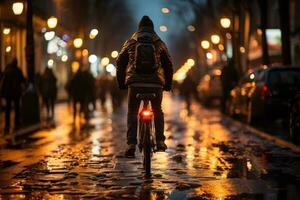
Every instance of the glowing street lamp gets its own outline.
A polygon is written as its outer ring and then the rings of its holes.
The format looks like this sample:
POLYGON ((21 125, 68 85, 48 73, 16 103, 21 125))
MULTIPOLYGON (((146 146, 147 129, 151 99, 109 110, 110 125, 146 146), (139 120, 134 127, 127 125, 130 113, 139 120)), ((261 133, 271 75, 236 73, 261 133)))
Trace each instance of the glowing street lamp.
POLYGON ((6 35, 10 34, 11 30, 10 28, 4 28, 3 30, 3 34, 6 35))
POLYGON ((104 66, 108 65, 110 61, 108 57, 103 57, 101 60, 101 65, 104 66))
POLYGON ((201 41, 201 47, 204 49, 209 49, 210 45, 209 41, 205 40, 201 41))
POLYGON ((61 58, 62 63, 63 62, 67 62, 68 60, 68 56, 67 55, 63 55, 61 58))
POLYGON ((196 64, 195 63, 194 59, 189 59, 187 61, 187 65, 190 67, 192 67, 196 64))
POLYGON ((15 2, 14 4, 13 2, 12 9, 14 14, 17 15, 21 15, 23 12, 24 8, 24 4, 21 2, 15 2))
POLYGON ((207 52, 206 55, 207 59, 210 59, 208 60, 213 59, 213 54, 211 52, 207 52))
POLYGON ((213 44, 219 44, 220 42, 220 36, 215 34, 211 36, 211 40, 213 44))
POLYGON ((97 62, 97 56, 93 54, 91 55, 90 55, 88 59, 89 61, 89 63, 92 63, 90 64, 95 63, 97 62))
POLYGON ((192 25, 188 25, 187 28, 187 29, 189 32, 193 32, 197 29, 192 25))
POLYGON ((87 57, 89 53, 90 52, 86 49, 82 50, 82 55, 83 57, 87 57))
POLYGON ((92 29, 89 34, 89 38, 92 39, 93 39, 98 35, 99 31, 96 29, 92 29))
POLYGON ((11 52, 11 48, 12 50, 11 46, 7 46, 5 49, 6 54, 7 53, 11 52))
POLYGON ((56 17, 53 16, 51 17, 47 20, 47 24, 50 29, 54 29, 57 25, 58 21, 56 17))
POLYGON ((161 26, 160 27, 160 31, 162 32, 166 32, 168 30, 167 26, 163 25, 161 26))
POLYGON ((231 20, 229 18, 225 17, 223 18, 221 18, 220 21, 221 26, 226 29, 230 27, 231 25, 231 20))
POLYGON ((171 11, 167 8, 165 7, 161 9, 162 13, 167 14, 171 11))
POLYGON ((76 38, 75 40, 74 38, 73 44, 75 48, 79 48, 82 47, 83 43, 83 40, 80 38, 76 38))
POLYGON ((113 58, 117 58, 118 56, 118 51, 113 51, 111 54, 112 59, 113 58))
POLYGON ((52 40, 55 36, 55 32, 54 31, 51 31, 44 33, 44 38, 48 41, 52 40))
POLYGON ((219 44, 218 47, 220 51, 224 51, 225 48, 223 44, 219 44))

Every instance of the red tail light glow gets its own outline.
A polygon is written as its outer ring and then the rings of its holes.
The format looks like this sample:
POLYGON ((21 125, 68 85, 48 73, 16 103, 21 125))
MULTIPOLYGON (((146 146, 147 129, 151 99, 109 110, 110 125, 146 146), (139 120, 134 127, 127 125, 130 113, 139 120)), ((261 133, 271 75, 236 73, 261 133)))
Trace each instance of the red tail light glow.
POLYGON ((141 115, 142 120, 147 121, 148 121, 152 120, 153 114, 154 113, 150 110, 143 110, 140 115, 141 115))
POLYGON ((261 93, 261 97, 268 97, 272 96, 272 92, 271 92, 269 87, 267 85, 263 85, 261 89, 262 89, 261 93))

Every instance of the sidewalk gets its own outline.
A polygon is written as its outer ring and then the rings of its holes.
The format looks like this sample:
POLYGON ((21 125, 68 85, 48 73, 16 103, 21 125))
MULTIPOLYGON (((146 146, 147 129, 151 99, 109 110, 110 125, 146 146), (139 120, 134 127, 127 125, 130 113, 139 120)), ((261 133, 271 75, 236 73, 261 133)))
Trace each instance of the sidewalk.
MULTIPOLYGON (((5 135, 4 133, 5 121, 5 113, 4 111, 0 111, 0 148, 7 144, 9 141, 13 141, 16 137, 23 136, 34 132, 41 129, 43 125, 43 123, 42 121, 39 123, 28 126, 21 127, 20 129, 12 131, 8 134, 5 135)), ((11 121, 13 122, 14 120, 14 113, 12 113, 11 116, 11 121)), ((13 125, 13 123, 11 124, 13 125)))

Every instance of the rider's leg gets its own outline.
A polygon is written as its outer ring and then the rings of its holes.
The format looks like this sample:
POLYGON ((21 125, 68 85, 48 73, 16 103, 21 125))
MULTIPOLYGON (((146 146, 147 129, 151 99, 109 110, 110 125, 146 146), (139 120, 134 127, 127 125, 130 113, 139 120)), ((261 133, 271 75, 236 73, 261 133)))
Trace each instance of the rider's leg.
POLYGON ((164 150, 167 148, 165 144, 164 143, 165 139, 164 132, 164 115, 161 107, 162 99, 163 94, 162 89, 156 88, 152 91, 156 94, 156 98, 151 101, 152 108, 154 113, 155 113, 155 124, 156 136, 157 146, 159 150, 164 150))
POLYGON ((127 124, 127 129, 128 127, 127 136, 127 144, 137 144, 137 118, 139 106, 139 101, 136 97, 137 92, 138 94, 139 89, 134 87, 130 87, 128 91, 128 105, 127 124))

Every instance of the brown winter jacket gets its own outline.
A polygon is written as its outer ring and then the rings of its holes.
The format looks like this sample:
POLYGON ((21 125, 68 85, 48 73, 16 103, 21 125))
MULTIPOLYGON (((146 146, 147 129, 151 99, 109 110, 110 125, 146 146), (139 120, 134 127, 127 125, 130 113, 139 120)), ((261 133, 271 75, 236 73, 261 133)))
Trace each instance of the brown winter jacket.
POLYGON ((152 28, 147 27, 143 27, 136 32, 132 35, 131 39, 127 40, 123 46, 122 50, 121 50, 116 62, 117 64, 117 79, 120 89, 126 89, 130 85, 134 83, 144 83, 159 84, 167 91, 171 90, 172 85, 173 69, 172 61, 167 48, 163 41, 161 40, 152 28), (154 42, 155 47, 156 51, 156 60, 161 61, 157 63, 159 65, 156 74, 136 74, 134 65, 135 61, 135 49, 137 42, 137 38, 144 35, 151 36, 154 42))

